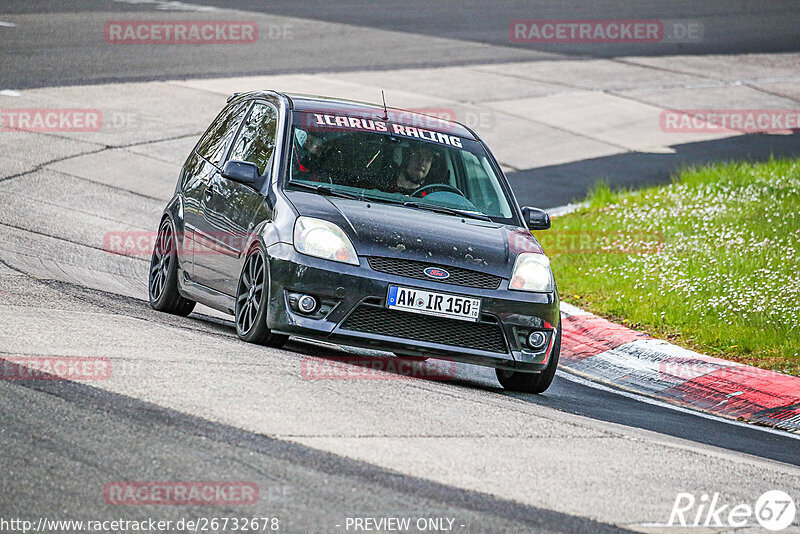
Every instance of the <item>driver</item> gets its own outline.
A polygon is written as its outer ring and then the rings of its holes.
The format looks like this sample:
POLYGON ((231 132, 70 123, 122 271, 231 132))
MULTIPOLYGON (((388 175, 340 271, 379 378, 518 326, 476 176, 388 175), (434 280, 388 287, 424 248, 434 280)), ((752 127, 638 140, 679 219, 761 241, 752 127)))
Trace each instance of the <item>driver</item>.
POLYGON ((434 152, 429 148, 422 146, 416 146, 411 148, 404 159, 404 164, 402 165, 395 182, 388 192, 393 193, 402 193, 408 195, 412 193, 421 187, 430 170, 434 157, 434 152))
POLYGON ((304 173, 316 171, 322 151, 322 139, 314 134, 300 129, 295 129, 295 143, 294 158, 293 164, 297 170, 304 173))

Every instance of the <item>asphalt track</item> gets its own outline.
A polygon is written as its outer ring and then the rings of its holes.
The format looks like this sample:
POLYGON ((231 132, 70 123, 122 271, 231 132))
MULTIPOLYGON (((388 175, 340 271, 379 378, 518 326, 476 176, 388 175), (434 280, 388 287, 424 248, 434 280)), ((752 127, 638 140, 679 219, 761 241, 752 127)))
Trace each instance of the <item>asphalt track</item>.
MULTIPOLYGON (((298 361, 309 356, 331 358, 348 354, 329 346, 296 341, 280 352, 240 344, 230 323, 200 312, 184 320, 157 314, 127 289, 141 283, 146 259, 113 257, 97 249, 97 228, 149 228, 165 200, 131 192, 122 166, 110 170, 111 182, 99 183, 33 164, 31 171, 0 174, 3 211, 0 221, 0 289, 3 297, 0 357, 27 354, 109 355, 121 373, 107 384, 0 381, 2 405, 0 510, 2 517, 85 519, 240 515, 242 508, 156 507, 109 507, 102 499, 102 486, 112 480, 251 480, 262 489, 259 504, 243 511, 247 516, 279 515, 287 532, 337 532, 347 516, 453 517, 464 532, 610 532, 622 527, 648 532, 647 522, 665 522, 677 491, 722 492, 735 502, 752 502, 766 489, 783 489, 800 498, 800 442, 796 437, 677 410, 559 373, 545 396, 503 393, 489 369, 459 365, 454 379, 443 382, 408 380, 349 381, 304 381, 298 374, 298 361), (34 256, 49 257, 47 266, 34 256), (84 284, 74 282, 87 272, 84 284)), ((112 50, 77 29, 128 13, 155 19, 163 3, 91 2, 6 2, 0 5, 0 21, 15 20, 17 27, 0 27, 0 33, 25 28, 25 34, 1 41, 0 88, 20 89, 86 83, 287 72, 468 64, 473 62, 554 59, 554 52, 509 45, 487 30, 519 12, 520 6, 477 17, 475 8, 456 9, 445 3, 432 13, 408 8, 403 15, 385 4, 366 11, 360 3, 341 6, 238 4, 241 9, 317 20, 319 41, 304 41, 292 60, 228 62, 226 50, 165 52, 112 50), (390 36, 386 32, 418 35, 431 55, 414 57, 401 47, 376 45, 390 36), (341 54, 331 53, 336 34, 358 35, 365 45, 341 54), (342 21, 353 27, 330 26, 342 21)), ((761 52, 797 50, 795 3, 740 3, 732 16, 714 16, 723 3, 692 4, 707 23, 718 18, 726 36, 707 44, 709 50, 761 52), (756 21, 753 31, 736 31, 756 21)), ((20 141, 18 154, 33 153, 70 140, 38 136, 20 141)), ((658 3, 640 11, 678 19, 691 5, 658 3)), ((592 15, 613 18, 616 4, 597 4, 592 15)), ((590 17, 577 5, 549 17, 590 17)), ((175 134, 180 149, 194 137, 175 134)))
MULTIPOLYGON (((800 18, 800 5, 791 1, 744 2, 706 1, 620 3, 608 1, 559 3, 556 8, 548 2, 493 2, 490 10, 481 2, 439 2, 432 6, 405 3, 402 10, 394 2, 232 2, 219 1, 173 2, 165 0, 64 0, 0 1, 0 28, 0 90, 102 83, 292 73, 361 72, 434 67, 512 65, 516 62, 541 63, 543 68, 508 74, 518 78, 514 86, 525 96, 589 91, 650 103, 650 94, 661 107, 691 108, 721 107, 792 108, 800 105, 800 95, 793 88, 785 93, 779 82, 798 75, 789 57, 783 69, 760 72, 757 56, 743 57, 738 69, 735 61, 720 69, 709 68, 701 59, 715 53, 736 58, 736 54, 790 52, 800 49, 796 23, 800 18), (704 27, 701 41, 692 43, 529 45, 509 41, 508 22, 518 19, 646 19, 695 21, 704 27), (109 45, 102 36, 105 23, 113 19, 182 20, 188 18, 256 21, 260 29, 259 43, 248 45, 165 46, 161 45, 109 45), (564 80, 544 66, 567 57, 587 65, 585 76, 578 69, 564 80), (686 92, 664 99, 657 94, 678 85, 685 78, 686 92), (760 97, 740 94, 748 87, 763 91, 760 97), (600 69, 588 66, 592 59, 608 58, 600 69), (701 61, 675 61, 695 53, 701 61), (766 89, 758 84, 777 81, 776 89, 766 89), (730 88, 727 98, 712 88, 730 88), (621 95, 616 89, 630 86, 630 93, 621 95), (641 72, 626 71, 636 65, 641 72)), ((589 142, 564 146, 568 156, 555 164, 545 163, 506 169, 520 201, 550 208, 580 199, 599 177, 617 187, 664 183, 677 168, 713 161, 746 158, 754 160, 796 154, 799 134, 790 137, 765 134, 677 143, 667 151, 651 151, 645 146, 626 146, 623 152, 589 142)), ((494 121, 497 127, 514 115, 506 108, 494 121)), ((529 133, 534 144, 542 133, 535 129, 529 133)), ((392 95, 391 79, 380 86, 392 95)), ((559 138, 543 150, 558 150, 559 138)), ((469 103, 469 86, 464 87, 464 102, 469 103)))
MULTIPOLYGON (((0 436, 3 442, 3 468, 9 477, 0 494, 5 517, 79 519, 156 517, 175 521, 184 518, 212 516, 204 507, 109 507, 101 499, 103 485, 112 481, 139 480, 244 480, 258 483, 262 497, 257 505, 246 509, 247 516, 278 516, 286 532, 331 532, 348 517, 384 517, 395 516, 456 518, 466 532, 614 532, 615 527, 578 517, 412 476, 273 437, 115 393, 84 383, 49 381, 3 382, 0 389, 4 413, 0 436)), ((538 396, 503 392, 487 369, 460 365, 455 379, 445 385, 448 396, 463 398, 488 396, 532 406, 528 413, 545 415, 551 410, 591 420, 598 430, 628 433, 628 439, 654 439, 647 432, 683 439, 704 451, 735 451, 761 458, 798 465, 798 438, 651 403, 639 397, 621 394, 560 372, 547 394, 538 396), (629 433, 624 428, 647 430, 629 433)), ((177 327, 210 338, 223 338, 238 345, 232 324, 198 314, 186 319, 163 317, 138 300, 55 282, 38 282, 21 275, 3 286, 30 299, 47 299, 42 308, 64 309, 76 315, 88 312, 131 318, 143 324, 177 327)), ((283 352, 293 359, 310 356, 333 359, 347 357, 347 353, 297 339, 283 352)), ((107 330, 112 344, 137 333, 113 327, 107 330)), ((242 514, 242 507, 213 507, 213 517, 242 514)), ((652 463, 655 459, 641 456, 636 463, 652 463)), ((547 439, 530 437, 532 446, 547 439)), ((728 492, 737 485, 732 479, 728 492)), ((55 334, 70 336, 59 329, 55 334)), ((607 458, 610 467, 616 459, 607 458)))
POLYGON ((181 2, 161 0, 25 0, 0 2, 0 13, 19 25, 17 29, 0 27, 3 54, 0 60, 0 86, 13 89, 110 81, 159 80, 185 77, 208 77, 296 72, 314 72, 473 64, 481 62, 562 59, 566 57, 607 57, 796 52, 800 44, 796 23, 800 15, 800 5, 790 0, 747 0, 734 3, 724 0, 704 0, 619 2, 614 0, 557 2, 509 0, 494 2, 448 0, 432 4, 421 0, 402 3, 364 1, 332 2, 317 0, 305 2, 204 0, 181 2), (187 47, 179 51, 155 47, 109 47, 98 30, 110 19, 139 18, 179 19, 186 16, 213 19, 223 13, 225 18, 258 19, 264 44, 244 51, 239 46, 207 45, 201 51, 187 47), (703 29, 702 38, 694 42, 591 44, 516 44, 509 39, 509 22, 519 19, 572 20, 579 19, 688 21, 699 23, 703 29))
MULTIPOLYGON (((98 498, 98 489, 110 481, 163 480, 166 472, 185 480, 229 480, 256 481, 259 487, 259 503, 246 509, 247 517, 278 517, 285 532, 312 532, 333 531, 349 517, 382 517, 397 516, 454 518, 468 532, 575 531, 611 532, 624 531, 598 522, 525 505, 408 476, 324 452, 212 422, 78 384, 34 381, 21 385, 0 384, 0 397, 5 411, 2 429, 4 472, 15 481, 0 492, 3 517, 31 517, 88 519, 109 517, 109 507, 98 498)), ((134 520, 149 516, 165 520, 209 516, 208 510, 199 507, 115 510, 113 517, 134 520)), ((241 517, 242 507, 214 507, 213 517, 241 517)))

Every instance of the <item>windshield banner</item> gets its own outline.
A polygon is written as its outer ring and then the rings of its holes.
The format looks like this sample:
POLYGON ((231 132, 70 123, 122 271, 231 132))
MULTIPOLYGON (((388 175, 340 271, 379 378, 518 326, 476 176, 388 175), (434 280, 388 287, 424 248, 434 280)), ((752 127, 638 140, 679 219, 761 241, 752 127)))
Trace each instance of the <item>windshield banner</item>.
POLYGON ((463 148, 462 141, 460 137, 419 127, 405 125, 387 121, 338 115, 314 113, 307 114, 309 125, 324 128, 336 128, 361 131, 371 131, 396 135, 409 138, 413 138, 459 148, 463 148))

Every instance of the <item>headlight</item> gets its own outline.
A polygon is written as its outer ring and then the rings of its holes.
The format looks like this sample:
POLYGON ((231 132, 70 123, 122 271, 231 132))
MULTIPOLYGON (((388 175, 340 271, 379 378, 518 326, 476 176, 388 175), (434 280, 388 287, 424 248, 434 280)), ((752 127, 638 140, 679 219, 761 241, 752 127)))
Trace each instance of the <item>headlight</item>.
POLYGON ((520 253, 517 258, 512 275, 511 281, 508 289, 515 290, 537 292, 550 292, 554 290, 554 280, 550 266, 550 262, 548 258, 542 254, 532 253, 520 253))
POLYGON ((301 216, 296 221, 294 231, 294 247, 299 253, 344 263, 360 265, 354 248, 347 236, 337 225, 324 220, 301 216))

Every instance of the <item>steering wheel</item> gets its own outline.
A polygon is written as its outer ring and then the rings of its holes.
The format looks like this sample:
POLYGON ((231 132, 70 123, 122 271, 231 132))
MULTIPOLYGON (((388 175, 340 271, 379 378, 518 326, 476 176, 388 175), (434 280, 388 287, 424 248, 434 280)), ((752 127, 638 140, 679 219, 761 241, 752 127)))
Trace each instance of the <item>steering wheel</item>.
POLYGON ((430 184, 421 187, 412 192, 410 196, 415 197, 419 196, 420 198, 428 194, 441 191, 445 191, 455 193, 461 196, 466 198, 466 195, 456 188, 447 184, 430 184))

